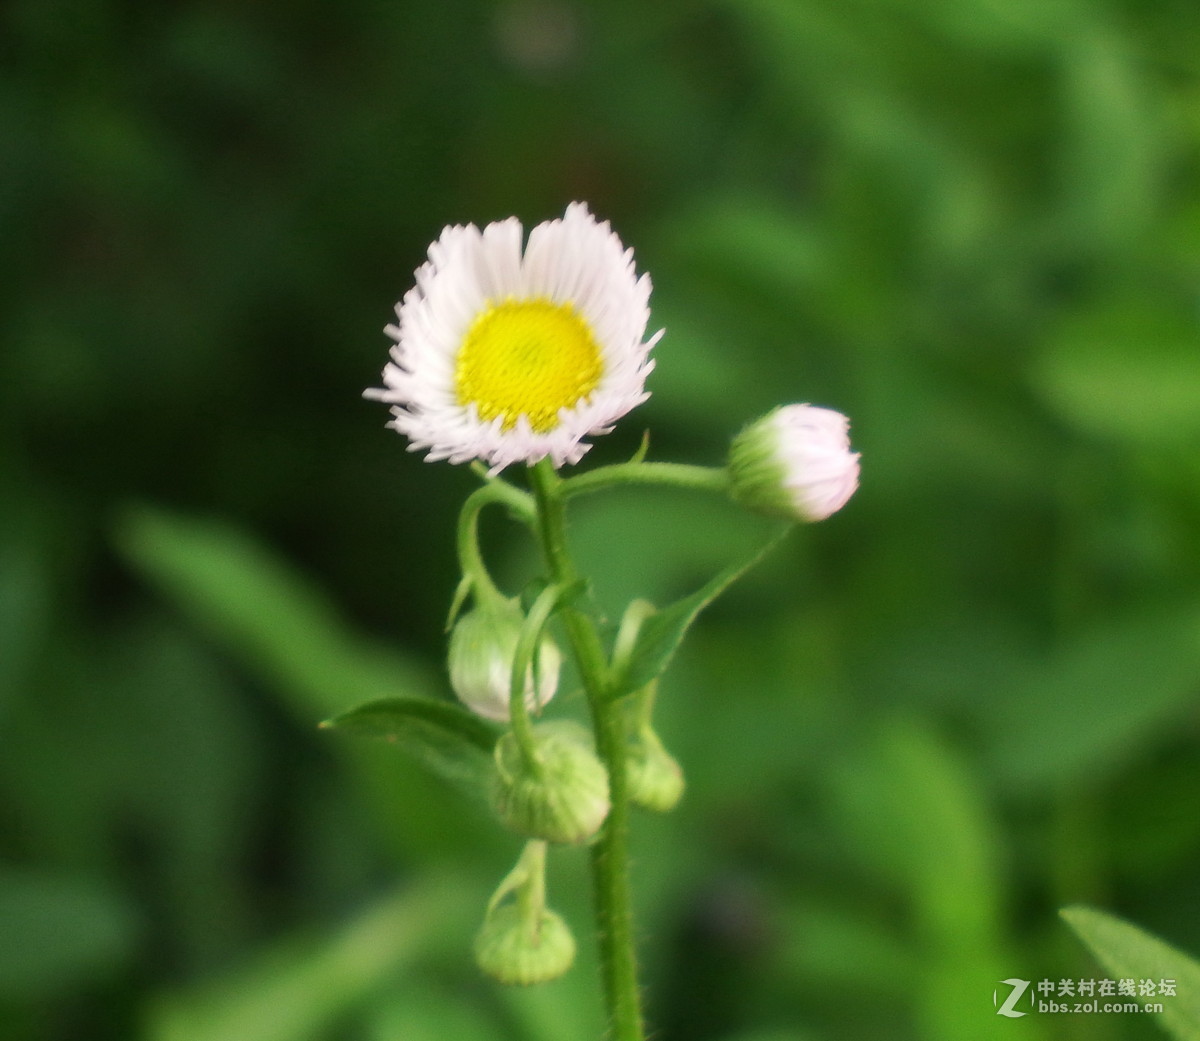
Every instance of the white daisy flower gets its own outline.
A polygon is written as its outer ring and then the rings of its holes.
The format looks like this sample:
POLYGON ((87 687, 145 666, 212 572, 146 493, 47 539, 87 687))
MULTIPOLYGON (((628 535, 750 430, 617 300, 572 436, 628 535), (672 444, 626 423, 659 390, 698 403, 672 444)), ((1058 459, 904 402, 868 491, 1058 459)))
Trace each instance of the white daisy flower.
POLYGON ((458 463, 480 459, 495 472, 515 462, 533 463, 548 456, 556 467, 578 462, 590 447, 583 438, 610 431, 613 423, 650 396, 643 386, 654 363, 647 357, 662 331, 643 341, 649 316, 650 277, 636 275, 632 256, 606 222, 598 222, 583 203, 571 203, 562 218, 535 226, 522 252, 522 225, 515 217, 487 225, 482 232, 474 225, 446 227, 429 250, 429 259, 416 273, 416 284, 396 307, 398 322, 385 330, 396 341, 382 376, 385 387, 365 395, 392 405, 390 426, 410 439, 410 450, 428 449, 427 459, 458 463))

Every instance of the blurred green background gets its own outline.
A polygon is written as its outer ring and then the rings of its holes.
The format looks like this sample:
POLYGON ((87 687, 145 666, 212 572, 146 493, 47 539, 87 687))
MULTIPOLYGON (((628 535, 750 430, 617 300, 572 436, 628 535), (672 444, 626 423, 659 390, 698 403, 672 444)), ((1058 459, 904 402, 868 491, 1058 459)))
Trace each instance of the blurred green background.
MULTIPOLYGON (((554 858, 550 897, 582 937, 580 965, 559 984, 511 993, 480 979, 469 959, 470 933, 519 847, 469 802, 391 750, 316 731, 317 721, 368 696, 444 692, 442 623, 456 576, 451 521, 474 476, 409 454, 361 389, 378 383, 388 344, 381 330, 443 224, 521 216, 528 226, 583 198, 613 224, 655 282, 653 327, 666 326, 648 401, 583 464, 622 459, 650 429, 653 458, 716 464, 742 423, 782 401, 813 401, 850 413, 864 484, 843 514, 803 531, 703 618, 662 687, 659 733, 685 765, 690 791, 675 815, 637 820, 635 874, 650 1015, 661 1041, 1116 1039, 1163 1037, 1143 1015, 996 1017, 991 996, 998 980, 1105 976, 1055 916, 1061 904, 1089 901, 1200 952, 1200 74, 1200 8, 1191 0, 770 0, 447 3, 9 0, 0 20, 0 848, 0 1035, 7 1041, 595 1041, 601 1034, 582 853, 554 858)), ((572 535, 613 610, 634 593, 663 601, 697 586, 759 532, 731 508, 679 493, 649 491, 579 502, 572 535)), ((534 564, 520 533, 497 522, 485 532, 498 569, 518 585, 534 564)))

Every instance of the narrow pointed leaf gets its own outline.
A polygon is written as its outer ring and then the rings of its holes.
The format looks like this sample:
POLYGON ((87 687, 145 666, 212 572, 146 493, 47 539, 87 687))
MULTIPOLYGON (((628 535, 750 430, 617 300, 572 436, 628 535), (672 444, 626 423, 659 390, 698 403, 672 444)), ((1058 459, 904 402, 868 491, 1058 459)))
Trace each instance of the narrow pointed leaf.
POLYGON ((781 528, 748 558, 722 571, 698 590, 649 617, 642 625, 625 668, 613 687, 614 696, 620 696, 639 689, 660 675, 666 668, 690 627, 702 611, 734 582, 758 563, 781 542, 792 526, 788 525, 781 528))
POLYGON ((500 733, 498 728, 455 703, 427 698, 390 698, 366 703, 323 722, 322 728, 386 740, 415 756, 440 775, 477 795, 484 792, 491 767, 492 751, 500 733))
POLYGON ((1060 914, 1113 977, 1138 980, 1174 980, 1175 995, 1137 996, 1140 1002, 1161 1002, 1164 1010, 1157 1014, 1164 1030, 1179 1041, 1200 1041, 1200 964, 1196 960, 1132 924, 1100 911, 1082 906, 1062 908, 1060 914))

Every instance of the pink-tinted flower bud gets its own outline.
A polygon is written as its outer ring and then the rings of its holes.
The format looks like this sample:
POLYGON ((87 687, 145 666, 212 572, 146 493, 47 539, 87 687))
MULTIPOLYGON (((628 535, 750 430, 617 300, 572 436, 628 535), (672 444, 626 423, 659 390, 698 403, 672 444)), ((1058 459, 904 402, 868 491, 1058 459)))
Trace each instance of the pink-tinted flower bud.
POLYGON ((860 456, 851 450, 848 434, 849 420, 839 412, 804 403, 780 407, 746 427, 733 441, 728 465, 731 493, 735 499, 756 512, 805 521, 823 520, 841 508, 859 486, 860 456))

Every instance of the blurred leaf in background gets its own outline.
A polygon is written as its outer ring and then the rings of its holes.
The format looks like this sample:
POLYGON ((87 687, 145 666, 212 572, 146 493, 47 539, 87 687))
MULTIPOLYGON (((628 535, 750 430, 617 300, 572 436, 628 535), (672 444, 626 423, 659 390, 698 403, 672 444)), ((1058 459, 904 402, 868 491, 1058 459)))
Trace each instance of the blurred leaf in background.
MULTIPOLYGON (((500 992, 476 977, 465 952, 472 924, 515 849, 471 802, 395 751, 316 731, 317 722, 365 697, 445 696, 443 620, 454 585, 453 518, 472 475, 411 456, 360 391, 379 380, 391 310, 443 224, 521 216, 530 225, 582 198, 620 231, 654 279, 653 320, 666 328, 648 401, 588 461, 627 458, 649 428, 652 458, 717 463, 741 425, 785 400, 830 405, 852 416, 864 487, 837 521, 803 530, 697 622, 661 687, 659 731, 690 782, 677 814, 637 820, 635 875, 652 1018, 663 1041, 798 1041, 988 1037, 1112 1041, 1160 1036, 1148 1017, 1028 1017, 994 1026, 997 980, 1095 976, 1096 969, 1054 913, 1072 902, 1107 908, 1186 950, 1200 950, 1197 594, 1200 589, 1200 379, 1200 6, 1071 0, 721 0, 666 3, 450 0, 442 5, 9 0, 0 12, 0 920, 0 1034, 15 1041, 197 1037, 202 1029, 314 1040, 598 1038, 601 1027, 588 959, 545 991, 500 992)), ((758 530, 721 505, 650 491, 578 502, 571 534, 604 604, 683 597, 752 546, 758 530)), ((551 866, 555 902, 583 937, 589 901, 581 854, 551 866)), ((488 522, 484 545, 515 593, 535 560, 517 530, 488 522)))

